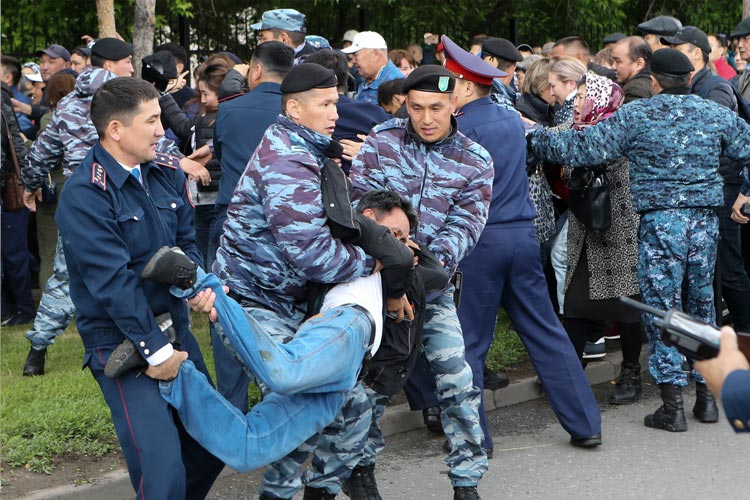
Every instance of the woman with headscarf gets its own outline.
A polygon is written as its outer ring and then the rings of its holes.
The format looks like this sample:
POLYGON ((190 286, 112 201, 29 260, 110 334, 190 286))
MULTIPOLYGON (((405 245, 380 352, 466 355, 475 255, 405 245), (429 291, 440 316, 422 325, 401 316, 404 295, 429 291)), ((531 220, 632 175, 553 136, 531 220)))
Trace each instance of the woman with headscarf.
MULTIPOLYGON (((629 165, 625 157, 604 165, 611 197, 611 226, 604 231, 594 232, 581 222, 571 210, 569 214, 567 265, 564 301, 564 325, 578 354, 582 354, 586 341, 600 334, 604 322, 611 321, 619 323, 623 364, 610 403, 627 404, 638 400, 641 390, 639 359, 642 341, 640 314, 618 301, 619 296, 639 297, 637 274, 637 232, 639 217, 633 210, 630 190, 629 165)), ((574 128, 579 130, 607 119, 624 103, 624 93, 619 85, 604 77, 589 72, 579 83, 574 105, 574 128)))

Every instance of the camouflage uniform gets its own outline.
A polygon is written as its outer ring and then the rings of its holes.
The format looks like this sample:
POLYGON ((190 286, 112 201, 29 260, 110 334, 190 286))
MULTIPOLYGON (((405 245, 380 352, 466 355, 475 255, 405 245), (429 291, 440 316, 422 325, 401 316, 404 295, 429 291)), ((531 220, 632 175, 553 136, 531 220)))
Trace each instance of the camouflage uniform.
MULTIPOLYGON (((107 81, 117 77, 112 73, 104 69, 91 67, 84 70, 76 79, 75 90, 63 98, 59 103, 51 121, 31 147, 28 157, 28 166, 22 172, 23 181, 28 191, 34 191, 40 187, 45 177, 57 164, 58 160, 62 158, 64 176, 69 176, 81 162, 98 139, 98 135, 89 118, 89 110, 92 98, 97 89, 107 81)), ((58 237, 54 261, 54 272, 46 284, 33 326, 26 334, 34 349, 41 350, 54 342, 55 337, 63 333, 72 320, 75 310, 69 294, 69 279, 61 242, 58 237)))
MULTIPOLYGON (((372 189, 391 189, 411 202, 419 211, 420 221, 412 236, 414 240, 426 244, 452 277, 459 262, 475 245, 485 225, 490 201, 493 176, 492 159, 487 151, 458 132, 456 120, 452 118, 452 132, 443 140, 430 144, 423 142, 411 127, 408 119, 394 119, 377 126, 372 131, 352 163, 351 175, 355 198, 372 189)), ((473 384, 472 371, 465 359, 465 348, 450 285, 447 290, 428 298, 422 342, 422 352, 436 378, 437 394, 443 413, 443 427, 453 449, 444 461, 451 467, 450 476, 453 486, 466 487, 476 486, 487 468, 487 458, 481 447, 483 435, 479 421, 480 392, 473 384)), ((372 463, 381 446, 376 443, 378 430, 373 430, 374 440, 367 448, 369 456, 364 459, 372 463)), ((383 411, 376 406, 375 412, 383 411)))
MULTIPOLYGON (((371 273, 376 261, 358 247, 333 238, 327 225, 320 190, 320 170, 327 159, 324 153, 331 139, 299 125, 280 115, 277 122, 269 127, 239 181, 228 208, 228 216, 213 270, 232 292, 242 298, 240 302, 247 313, 260 319, 280 338, 293 335, 305 318, 308 281, 327 283, 345 282, 371 273)), ((331 493, 338 493, 341 480, 347 478, 360 458, 370 420, 370 411, 362 387, 358 386, 348 393, 341 413, 318 441, 312 439, 281 461, 268 468, 261 490, 268 498, 291 498, 300 486, 300 470, 310 451, 317 445, 312 471, 305 474, 303 483, 316 488, 325 488, 331 493), (332 436, 336 436, 335 446, 329 443, 332 436)))
MULTIPOLYGON (((104 83, 116 77, 116 75, 102 68, 90 67, 78 74, 74 91, 62 98, 49 124, 33 144, 28 155, 28 165, 21 173, 27 191, 34 191, 40 187, 44 179, 62 158, 63 173, 67 178, 84 159, 98 139, 98 135, 89 115, 91 102, 94 94, 104 83)), ((33 326, 26 334, 34 349, 42 350, 54 342, 55 337, 63 333, 72 320, 75 310, 69 295, 68 273, 62 246, 58 238, 54 261, 54 272, 46 284, 33 326)), ((162 138, 157 145, 157 150, 180 157, 183 156, 172 142, 162 138)))
MULTIPOLYGON (((717 207, 723 206, 722 179, 718 172, 720 154, 739 160, 750 160, 750 127, 734 113, 728 113, 726 108, 696 96, 663 93, 646 100, 635 101, 624 106, 609 119, 581 132, 535 133, 531 139, 533 151, 548 160, 578 166, 599 164, 625 156, 630 160, 631 193, 635 210, 641 214, 639 233, 639 284, 645 303, 661 309, 680 309, 708 323, 714 323, 712 284, 718 231, 717 207), (682 284, 687 278, 687 304, 682 304, 682 284)), ((651 316, 643 315, 649 342, 649 368, 657 384, 687 385, 687 379, 681 368, 681 357, 676 350, 663 344, 651 316)))

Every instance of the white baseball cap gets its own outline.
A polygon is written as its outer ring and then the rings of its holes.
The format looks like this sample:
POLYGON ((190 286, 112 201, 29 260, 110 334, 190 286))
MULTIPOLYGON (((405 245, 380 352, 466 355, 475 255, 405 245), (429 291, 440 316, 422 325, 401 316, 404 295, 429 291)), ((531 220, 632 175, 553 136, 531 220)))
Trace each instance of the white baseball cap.
POLYGON ((342 49, 342 52, 346 54, 354 53, 362 49, 387 49, 387 45, 383 37, 376 32, 369 31, 365 31, 357 34, 352 41, 352 45, 346 48, 342 49))
POLYGON ((350 29, 345 32, 343 36, 342 41, 344 41, 353 42, 355 37, 360 32, 354 29, 350 29))

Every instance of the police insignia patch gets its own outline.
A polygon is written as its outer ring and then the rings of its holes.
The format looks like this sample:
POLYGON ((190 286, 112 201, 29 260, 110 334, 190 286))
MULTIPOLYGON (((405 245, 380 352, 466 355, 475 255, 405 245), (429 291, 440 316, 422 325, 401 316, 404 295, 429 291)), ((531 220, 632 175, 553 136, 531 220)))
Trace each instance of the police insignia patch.
POLYGON ((159 165, 168 167, 172 169, 177 169, 181 166, 179 164, 180 158, 170 155, 161 153, 157 153, 154 161, 159 165))
POLYGON ((448 88, 449 86, 450 80, 448 76, 440 76, 438 82, 438 87, 441 92, 445 92, 448 88))
POLYGON ((93 163, 92 166, 91 183, 99 187, 106 192, 106 183, 107 179, 106 172, 103 166, 97 163, 93 163))

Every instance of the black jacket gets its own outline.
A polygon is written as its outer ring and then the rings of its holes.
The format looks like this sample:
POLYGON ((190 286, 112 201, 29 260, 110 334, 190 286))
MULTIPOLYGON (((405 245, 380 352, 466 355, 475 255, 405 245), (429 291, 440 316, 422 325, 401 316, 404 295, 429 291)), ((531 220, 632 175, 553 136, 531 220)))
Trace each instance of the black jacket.
POLYGON ((533 121, 545 127, 553 126, 553 118, 554 114, 553 107, 541 98, 531 93, 525 93, 520 96, 516 103, 516 108, 524 117, 533 121))
POLYGON ((651 83, 650 72, 650 68, 644 68, 632 78, 622 85, 623 91, 625 96, 624 101, 625 104, 638 99, 649 98, 653 96, 653 91, 651 83))

